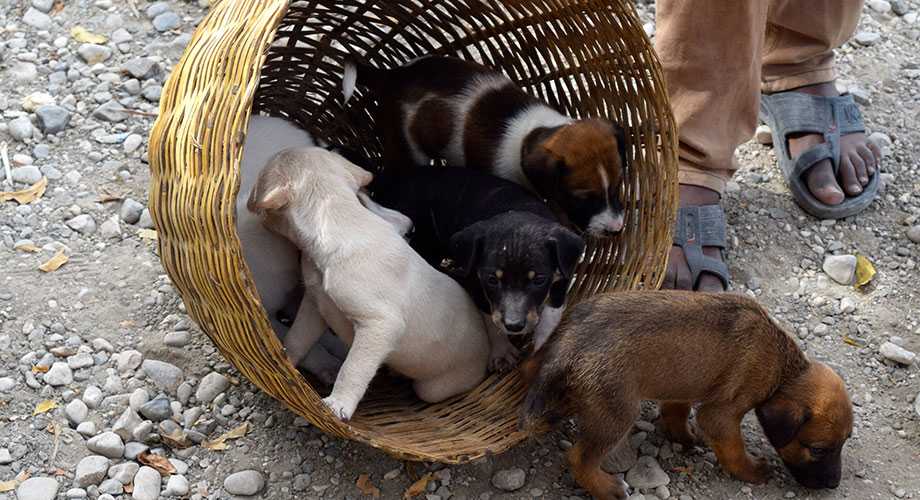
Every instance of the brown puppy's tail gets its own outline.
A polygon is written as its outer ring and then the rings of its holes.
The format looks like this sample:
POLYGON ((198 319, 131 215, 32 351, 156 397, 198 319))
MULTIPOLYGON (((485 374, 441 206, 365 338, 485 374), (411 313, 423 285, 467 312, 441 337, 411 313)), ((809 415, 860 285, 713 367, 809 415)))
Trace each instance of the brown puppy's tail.
POLYGON ((383 70, 362 62, 351 56, 345 60, 344 66, 343 85, 344 102, 342 103, 346 105, 353 95, 359 82, 364 85, 374 88, 382 84, 386 77, 387 71, 383 70))
POLYGON ((524 362, 521 367, 525 382, 529 384, 529 388, 521 407, 518 420, 518 429, 522 430, 536 428, 541 421, 545 421, 550 425, 554 425, 562 417, 560 413, 565 389, 565 379, 564 372, 551 357, 547 359, 546 353, 547 349, 543 348, 524 362))

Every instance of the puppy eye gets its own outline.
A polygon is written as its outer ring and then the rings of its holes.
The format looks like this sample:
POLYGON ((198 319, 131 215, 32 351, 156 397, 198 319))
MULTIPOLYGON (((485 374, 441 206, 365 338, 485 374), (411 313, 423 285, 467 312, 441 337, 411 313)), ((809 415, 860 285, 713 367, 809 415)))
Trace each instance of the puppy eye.
POLYGON ((487 284, 494 287, 499 285, 500 284, 500 280, 494 275, 489 275, 486 281, 487 284))
POLYGON ((594 195, 593 191, 589 189, 582 189, 578 190, 573 190, 572 195, 576 198, 581 199, 585 199, 589 198, 594 195))
POLYGON ((532 280, 532 284, 536 286, 544 286, 547 281, 547 280, 546 276, 542 275, 536 275, 532 280))
POLYGON ((810 447, 809 452, 813 457, 818 458, 819 458, 823 456, 827 453, 827 449, 824 448, 810 447))

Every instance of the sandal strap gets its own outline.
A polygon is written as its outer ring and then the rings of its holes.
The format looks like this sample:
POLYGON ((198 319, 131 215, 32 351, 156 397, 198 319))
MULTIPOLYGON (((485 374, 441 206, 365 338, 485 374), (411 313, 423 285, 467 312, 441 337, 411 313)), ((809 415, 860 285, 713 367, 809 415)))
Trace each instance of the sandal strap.
POLYGON ((703 247, 718 247, 723 254, 727 246, 726 227, 724 212, 719 205, 697 206, 681 207, 678 211, 677 223, 675 230, 673 244, 682 248, 687 263, 692 276, 693 290, 698 288, 700 278, 705 272, 714 275, 722 282, 724 288, 728 290, 730 273, 728 267, 724 261, 703 254, 703 247))

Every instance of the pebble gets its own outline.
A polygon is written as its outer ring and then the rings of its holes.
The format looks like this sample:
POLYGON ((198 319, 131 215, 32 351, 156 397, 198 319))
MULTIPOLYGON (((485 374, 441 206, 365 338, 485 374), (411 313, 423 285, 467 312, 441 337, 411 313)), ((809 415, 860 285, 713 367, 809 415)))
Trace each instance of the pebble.
POLYGON ((22 116, 12 120, 8 124, 8 133, 15 139, 22 142, 28 139, 32 138, 34 128, 30 120, 27 116, 22 116))
POLYGON ((21 107, 28 112, 35 112, 40 106, 53 104, 54 99, 51 95, 44 92, 33 92, 22 99, 21 107))
POLYGON ((100 233, 102 237, 109 239, 121 238, 122 233, 118 215, 114 215, 109 218, 100 225, 100 233))
POLYGON ((109 100, 98 107, 93 111, 92 116, 97 119, 103 121, 116 123, 124 121, 128 118, 128 114, 124 112, 122 105, 113 100, 109 100))
POLYGON ((843 314, 849 314, 856 311, 857 306, 857 302, 854 298, 850 297, 845 297, 841 299, 839 307, 839 312, 843 314))
POLYGON ((79 500, 86 499, 88 496, 87 492, 82 488, 70 488, 65 494, 66 499, 79 500))
POLYGON ((75 484, 79 487, 87 487, 93 485, 98 485, 106 476, 110 463, 108 458, 98 455, 90 455, 85 457, 77 464, 75 476, 75 484))
POLYGON ((0 393, 6 393, 12 390, 17 384, 16 380, 10 377, 2 377, 0 380, 0 393))
POLYGON ((119 435, 122 439, 126 441, 132 438, 136 429, 141 425, 142 421, 139 415, 130 407, 125 409, 125 410, 112 426, 112 431, 119 435))
POLYGON ((94 385, 89 385, 84 391, 82 398, 83 401, 89 408, 94 409, 98 407, 102 400, 103 396, 101 389, 94 385))
POLYGON ((825 273, 836 282, 842 285, 850 285, 854 282, 857 260, 856 256, 852 255, 832 255, 826 257, 822 266, 825 273))
POLYGON ((510 469, 497 471, 491 478, 491 484, 496 488, 507 492, 515 491, 523 487, 526 481, 526 472, 520 468, 514 468, 510 469))
POLYGON ((920 394, 919 392, 914 401, 913 406, 914 411, 917 417, 920 418, 920 394))
POLYGON ((891 6, 894 13, 899 16, 904 16, 910 13, 910 8, 905 0, 891 0, 891 6))
POLYGON ((879 33, 861 31, 856 34, 854 38, 855 42, 860 45, 865 46, 872 46, 880 40, 881 36, 879 33))
POLYGON ((183 373, 181 369, 172 364, 157 360, 148 359, 143 361, 142 366, 142 370, 147 376, 159 389, 174 392, 182 381, 183 373))
POLYGON ((189 482, 183 475, 172 475, 168 480, 163 494, 168 497, 183 497, 189 493, 189 482))
POLYGON ((142 453, 149 451, 150 447, 145 444, 140 442, 129 442, 125 444, 125 448, 124 457, 129 460, 136 460, 138 456, 142 453))
POLYGON ((141 415, 154 422, 160 422, 172 417, 172 412, 169 398, 162 394, 161 394, 152 400, 144 404, 140 407, 139 412, 141 415))
POLYGON ((100 493, 112 495, 119 495, 123 493, 124 487, 121 482, 111 479, 104 480, 99 486, 98 490, 100 493))
POLYGON ((201 379, 196 393, 196 397, 200 404, 204 404, 211 403, 218 395, 226 390, 229 386, 229 380, 223 375, 217 372, 212 372, 201 379))
POLYGON ((181 460, 173 458, 167 460, 175 467, 177 475, 184 475, 188 471, 189 467, 186 463, 181 460))
POLYGON ((44 13, 49 13, 53 6, 55 0, 32 0, 31 3, 32 7, 44 13))
POLYGON ((65 108, 52 104, 48 104, 39 107, 35 112, 38 119, 39 128, 46 134, 53 135, 64 131, 70 123, 71 113, 65 108))
POLYGON ((84 421, 77 426, 76 431, 85 437, 90 437, 95 435, 97 430, 94 422, 90 421, 84 421))
POLYGON ((108 472, 108 477, 116 480, 126 485, 131 483, 140 467, 139 464, 132 462, 127 462, 112 466, 108 472))
POLYGON ((89 411, 87 406, 81 399, 74 399, 65 406, 65 414, 70 422, 75 426, 76 426, 86 420, 89 411))
POLYGON ((142 135, 137 134, 130 134, 123 143, 123 148, 126 154, 130 154, 134 152, 142 145, 144 140, 142 135))
POLYGON ((105 432, 88 440, 86 444, 89 450, 99 455, 114 459, 122 457, 124 453, 125 446, 121 437, 117 434, 113 432, 105 432))
POLYGON ((148 17, 148 18, 152 19, 165 12, 169 11, 169 4, 161 1, 152 4, 146 9, 145 13, 148 17))
POLYGON ((152 218, 150 214, 149 209, 145 208, 142 212, 137 224, 139 228, 146 229, 154 229, 154 224, 152 218))
POLYGON ((632 487, 639 489, 649 489, 667 485, 670 481, 669 477, 654 458, 649 456, 642 456, 638 460, 636 465, 626 473, 625 481, 632 487))
POLYGON ((38 75, 35 64, 28 62, 17 62, 10 67, 9 71, 15 80, 24 83, 29 83, 36 79, 38 75))
POLYGON ((67 226, 78 233, 86 235, 94 233, 96 230, 96 224, 94 219, 88 214, 81 214, 66 221, 67 226))
POLYGON ((773 141, 772 135, 772 131, 770 127, 766 125, 761 125, 756 128, 755 134, 755 138, 758 143, 762 145, 772 145, 773 141))
POLYGON ((224 480, 223 489, 228 493, 232 495, 251 496, 256 494, 264 488, 264 478, 260 472, 253 470, 244 470, 230 475, 224 480))
POLYGON ((185 346, 189 343, 190 339, 190 333, 187 331, 168 332, 164 337, 164 344, 170 347, 180 348, 185 346))
POLYGON ((638 457, 637 449, 632 447, 628 442, 624 440, 621 445, 616 447, 608 453, 603 462, 602 467, 606 472, 615 474, 618 473, 624 473, 630 469, 636 464, 638 457))
POLYGON ((84 43, 76 50, 81 59, 89 65, 93 65, 105 62, 111 57, 112 51, 109 47, 101 45, 89 43, 84 43))
POLYGON ((916 354, 892 342, 884 342, 879 348, 879 353, 887 359, 903 365, 911 365, 916 358, 916 354))
POLYGON ((139 80, 146 80, 154 77, 159 73, 160 69, 159 64, 155 61, 148 58, 138 57, 130 60, 124 63, 121 68, 122 72, 126 73, 139 80))
POLYGON ((147 100, 153 102, 159 102, 160 98, 162 94, 162 86, 158 85, 152 85, 143 89, 141 95, 147 100))
POLYGON ((119 215, 123 221, 129 224, 134 224, 138 222, 144 209, 143 205, 131 198, 126 198, 123 203, 119 211, 119 215))
POLYGON ((915 225, 907 230, 906 235, 909 240, 914 243, 920 243, 920 225, 915 225))
POLYGON ((153 19, 153 25, 156 30, 160 32, 163 32, 178 28, 181 23, 180 17, 172 11, 167 11, 160 14, 153 19))
POLYGON ((142 388, 137 388, 129 397, 129 407, 135 411, 139 411, 142 406, 147 403, 150 399, 149 394, 146 389, 142 388))
POLYGON ((13 462, 10 452, 7 448, 0 448, 0 465, 7 465, 13 462))
POLYGON ((43 176, 39 168, 33 165, 29 165, 20 167, 13 168, 11 172, 12 176, 14 182, 32 185, 40 181, 43 176))
POLYGON ((128 373, 137 370, 141 365, 143 361, 143 355, 139 351, 131 349, 124 351, 117 355, 116 366, 119 373, 128 373))
POLYGON ((889 13, 892 9, 892 5, 886 0, 868 0, 867 3, 870 8, 875 11, 881 13, 889 13))
POLYGON ((131 499, 135 500, 155 500, 159 497, 162 479, 158 471, 148 466, 142 466, 138 471, 134 478, 134 488, 131 499))
POLYGON ((22 482, 16 489, 16 494, 17 500, 54 500, 57 494, 60 485, 54 478, 48 477, 32 477, 22 482))
POLYGON ((51 17, 37 9, 30 7, 23 16, 22 22, 40 31, 46 31, 50 29, 53 23, 51 17))
POLYGON ((71 384, 73 381, 72 371, 66 362, 54 362, 48 372, 45 373, 43 379, 46 384, 55 387, 67 385, 71 384))

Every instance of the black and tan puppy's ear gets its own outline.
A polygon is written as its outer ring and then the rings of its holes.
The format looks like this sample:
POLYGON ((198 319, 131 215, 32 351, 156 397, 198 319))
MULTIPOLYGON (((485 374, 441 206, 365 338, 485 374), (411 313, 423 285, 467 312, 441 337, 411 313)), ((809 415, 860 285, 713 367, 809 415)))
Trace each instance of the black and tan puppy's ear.
POLYGON ((812 417, 811 410, 802 404, 779 393, 756 409, 756 414, 765 434, 773 447, 778 450, 786 446, 792 442, 802 428, 812 417))
POLYGON ((561 279, 555 280, 550 290, 550 305, 556 309, 564 305, 567 291, 575 270, 585 251, 585 243, 582 237, 570 230, 560 226, 554 230, 547 243, 550 253, 553 257, 561 279))
POLYGON ((292 183, 288 176, 278 168, 273 168, 270 164, 261 173, 251 193, 247 203, 247 208, 254 213, 261 213, 266 211, 279 210, 285 207, 292 200, 292 183))
POLYGON ((450 240, 450 257, 453 262, 454 267, 450 273, 462 277, 466 277, 470 275, 476 267, 476 264, 480 257, 482 252, 484 235, 482 229, 481 223, 477 223, 471 225, 459 232, 454 234, 450 240))

